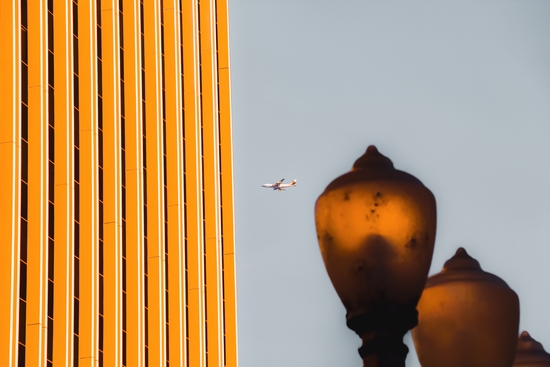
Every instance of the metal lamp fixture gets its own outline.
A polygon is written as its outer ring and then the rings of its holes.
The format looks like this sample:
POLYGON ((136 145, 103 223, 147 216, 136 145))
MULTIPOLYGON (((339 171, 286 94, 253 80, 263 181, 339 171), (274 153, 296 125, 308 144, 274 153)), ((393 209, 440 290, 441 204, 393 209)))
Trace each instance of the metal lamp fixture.
POLYGON ((363 344, 359 351, 365 366, 399 367, 405 365, 405 358, 408 351, 402 340, 405 333, 418 323, 416 306, 424 288, 431 262, 436 231, 436 205, 434 196, 419 180, 407 173, 394 169, 392 162, 370 145, 365 154, 356 161, 351 171, 335 179, 318 198, 315 207, 315 215, 317 235, 322 255, 329 277, 347 311, 347 325, 362 338, 363 344))
POLYGON ((519 322, 519 300, 515 292, 500 278, 481 269, 478 261, 469 256, 463 248, 459 248, 455 255, 446 262, 441 272, 428 278, 425 289, 418 305, 419 317, 418 325, 412 332, 414 342, 420 363, 424 367, 510 367, 514 364, 519 322))
POLYGON ((544 349, 541 343, 538 342, 531 337, 527 331, 523 331, 520 336, 518 342, 514 364, 513 367, 550 367, 550 355, 544 349))

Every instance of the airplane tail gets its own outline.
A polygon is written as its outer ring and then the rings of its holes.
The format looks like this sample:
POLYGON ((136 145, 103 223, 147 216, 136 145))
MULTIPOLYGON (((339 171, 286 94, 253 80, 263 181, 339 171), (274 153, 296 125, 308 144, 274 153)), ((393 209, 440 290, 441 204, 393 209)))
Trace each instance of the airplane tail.
POLYGON ((295 179, 293 180, 292 180, 291 184, 292 186, 296 186, 297 180, 295 179))

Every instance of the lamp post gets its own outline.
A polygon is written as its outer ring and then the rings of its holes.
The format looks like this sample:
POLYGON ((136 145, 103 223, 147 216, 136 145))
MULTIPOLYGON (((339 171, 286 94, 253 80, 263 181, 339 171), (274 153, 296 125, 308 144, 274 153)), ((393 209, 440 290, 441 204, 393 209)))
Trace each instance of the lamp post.
POLYGON ((544 349, 542 345, 531 337, 527 331, 523 331, 520 336, 518 342, 514 364, 513 367, 550 367, 550 355, 544 349))
POLYGON ((516 349, 519 321, 519 301, 515 292, 500 278, 481 269, 478 261, 469 256, 463 248, 459 248, 455 255, 446 262, 441 272, 428 278, 425 289, 418 305, 419 317, 418 325, 412 332, 414 343, 422 367, 512 367, 516 349))
POLYGON ((318 198, 315 207, 316 230, 321 252, 329 277, 347 311, 347 325, 361 337, 363 343, 359 351, 365 367, 404 367, 408 349, 402 342, 404 334, 417 324, 418 316, 416 307, 426 281, 431 262, 436 230, 436 205, 434 196, 419 180, 407 173, 394 169, 392 162, 370 145, 365 154, 356 161, 351 171, 335 179, 318 198))

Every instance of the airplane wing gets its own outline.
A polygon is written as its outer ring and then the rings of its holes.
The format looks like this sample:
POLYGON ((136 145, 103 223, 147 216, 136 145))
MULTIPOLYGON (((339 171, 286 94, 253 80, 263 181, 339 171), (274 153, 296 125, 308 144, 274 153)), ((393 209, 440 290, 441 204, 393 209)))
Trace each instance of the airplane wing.
POLYGON ((273 184, 267 183, 262 185, 262 187, 269 188, 273 188, 274 190, 278 190, 281 186, 285 186, 287 185, 282 185, 282 181, 283 182, 285 178, 282 178, 281 180, 273 184))

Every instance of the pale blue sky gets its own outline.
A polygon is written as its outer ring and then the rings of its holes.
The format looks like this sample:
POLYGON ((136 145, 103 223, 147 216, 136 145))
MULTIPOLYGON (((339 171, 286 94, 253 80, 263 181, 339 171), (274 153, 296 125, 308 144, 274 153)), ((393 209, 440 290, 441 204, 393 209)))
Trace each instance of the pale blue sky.
MULTIPOLYGON (((444 262, 462 245, 486 270, 500 276, 519 294, 521 305, 520 330, 527 330, 550 351, 550 59, 550 0, 498 1, 230 0, 237 260, 239 349, 240 367, 361 366, 358 337, 345 326, 345 312, 327 276, 317 245, 313 215, 314 202, 331 180, 347 171, 369 144, 375 144, 381 152, 391 158, 397 168, 417 176, 435 195, 438 207, 438 232, 430 275, 439 272, 444 262), (283 178, 298 178, 298 186, 281 194, 259 186, 283 178)), ((408 367, 419 367, 410 336, 406 337, 411 349, 407 363, 408 367)))

